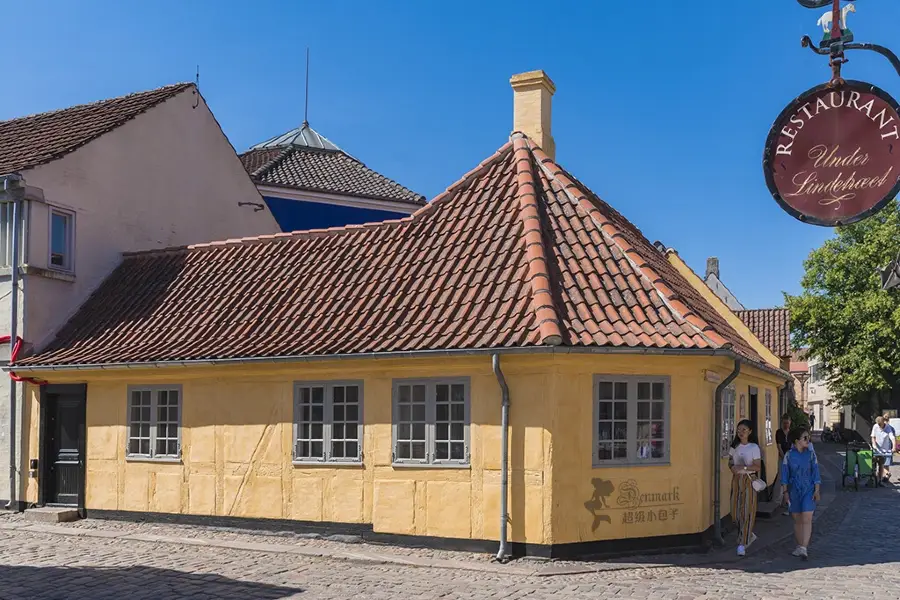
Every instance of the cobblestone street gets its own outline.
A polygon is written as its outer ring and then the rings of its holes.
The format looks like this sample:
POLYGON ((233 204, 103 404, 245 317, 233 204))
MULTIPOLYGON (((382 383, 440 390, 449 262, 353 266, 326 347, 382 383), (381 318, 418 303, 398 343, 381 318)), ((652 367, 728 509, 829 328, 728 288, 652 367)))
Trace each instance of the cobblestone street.
MULTIPOLYGON (((502 569, 522 569, 523 561, 481 570, 390 565, 239 549, 210 548, 195 544, 114 539, 115 524, 95 526, 92 537, 0 529, 0 597, 4 600, 50 598, 118 599, 165 598, 317 599, 336 598, 635 598, 674 599, 703 598, 727 599, 798 598, 833 599, 894 597, 900 586, 900 527, 896 515, 900 492, 896 487, 856 492, 839 492, 829 508, 817 522, 810 560, 804 564, 788 555, 793 545, 786 539, 738 562, 704 565, 695 557, 694 566, 606 564, 608 571, 545 577, 502 574, 502 569)), ((781 526, 788 532, 788 518, 779 516, 781 526)))

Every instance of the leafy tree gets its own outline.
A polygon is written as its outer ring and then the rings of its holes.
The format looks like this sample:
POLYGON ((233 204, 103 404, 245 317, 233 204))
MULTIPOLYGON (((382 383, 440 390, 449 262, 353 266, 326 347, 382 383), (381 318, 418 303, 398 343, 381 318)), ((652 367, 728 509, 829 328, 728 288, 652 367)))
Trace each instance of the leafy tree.
POLYGON ((897 257, 900 246, 900 214, 896 200, 875 215, 858 223, 838 228, 834 237, 812 252, 804 263, 805 273, 802 279, 802 293, 796 297, 785 294, 786 304, 790 310, 794 347, 809 347, 810 355, 819 358, 829 386, 838 403, 856 407, 859 413, 868 416, 891 398, 891 390, 900 386, 900 290, 882 291, 879 270, 897 257))

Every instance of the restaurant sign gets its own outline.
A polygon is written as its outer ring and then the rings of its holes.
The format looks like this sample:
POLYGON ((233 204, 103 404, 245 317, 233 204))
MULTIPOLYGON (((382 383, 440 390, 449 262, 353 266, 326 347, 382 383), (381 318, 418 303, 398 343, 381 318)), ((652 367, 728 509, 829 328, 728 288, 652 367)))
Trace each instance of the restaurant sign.
POLYGON ((763 163, 767 186, 775 199, 785 211, 803 222, 829 227, 853 223, 874 214, 900 191, 900 108, 892 97, 876 86, 859 81, 845 80, 838 87, 824 84, 808 90, 785 108, 776 120, 766 142, 763 163))

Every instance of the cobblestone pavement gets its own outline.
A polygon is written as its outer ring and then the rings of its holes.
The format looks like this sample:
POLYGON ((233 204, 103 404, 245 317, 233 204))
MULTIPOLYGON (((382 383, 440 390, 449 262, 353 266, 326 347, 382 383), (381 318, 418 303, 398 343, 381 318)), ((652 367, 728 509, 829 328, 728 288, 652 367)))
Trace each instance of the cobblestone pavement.
POLYGON ((373 598, 518 599, 569 598, 738 599, 801 598, 832 599, 895 597, 900 586, 900 522, 895 511, 900 504, 900 489, 887 488, 854 492, 840 492, 819 520, 808 563, 790 557, 790 540, 768 548, 741 562, 714 565, 636 567, 618 571, 548 577, 527 577, 463 570, 358 563, 302 556, 180 544, 27 532, 0 528, 0 599, 104 599, 181 598, 302 599, 373 598))

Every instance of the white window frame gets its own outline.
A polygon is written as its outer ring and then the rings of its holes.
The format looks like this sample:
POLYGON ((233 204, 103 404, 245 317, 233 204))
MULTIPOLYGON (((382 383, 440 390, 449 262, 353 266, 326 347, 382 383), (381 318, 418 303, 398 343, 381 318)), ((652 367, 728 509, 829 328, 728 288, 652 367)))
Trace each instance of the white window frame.
MULTIPOLYGON (((364 386, 362 380, 328 380, 324 381, 300 381, 294 382, 294 404, 292 458, 295 464, 339 464, 358 465, 362 464, 364 456, 363 447, 364 407, 364 386), (355 387, 357 391, 358 414, 356 423, 357 429, 357 457, 336 457, 332 456, 333 451, 332 444, 335 423, 334 416, 334 389, 340 388, 355 387), (323 388, 323 410, 322 429, 323 457, 299 456, 298 447, 301 442, 300 435, 304 421, 302 415, 301 395, 303 389, 323 388)), ((338 423, 345 425, 353 422, 345 420, 338 423)), ((352 441, 352 438, 343 437, 341 441, 352 441)))
POLYGON ((392 387, 392 465, 397 466, 463 467, 468 468, 471 460, 470 441, 471 416, 470 379, 466 377, 443 378, 394 379, 392 387), (463 425, 464 457, 460 459, 436 459, 437 389, 438 385, 462 385, 464 389, 464 418, 463 425), (399 404, 399 390, 401 386, 414 386, 417 385, 425 386, 425 459, 399 458, 398 452, 399 404))
POLYGON ((734 385, 728 385, 723 392, 722 401, 722 429, 722 436, 720 445, 723 458, 727 456, 734 438, 737 420, 736 391, 734 385))
POLYGON ((73 211, 54 206, 50 206, 49 214, 48 237, 48 251, 47 260, 48 268, 53 270, 70 273, 74 272, 75 268, 75 258, 74 254, 75 242, 75 214, 73 211), (67 258, 64 265, 56 265, 52 263, 53 253, 53 217, 56 215, 66 218, 67 228, 66 244, 67 248, 67 258))
POLYGON ((134 385, 127 388, 127 414, 126 449, 126 458, 131 459, 157 461, 180 461, 182 453, 182 427, 184 399, 182 385, 134 385), (168 425, 175 424, 177 429, 177 450, 175 454, 163 453, 157 453, 156 447, 159 422, 158 415, 158 404, 160 392, 176 392, 178 396, 177 410, 178 416, 177 421, 166 421, 168 425), (149 453, 131 453, 131 446, 132 437, 131 432, 133 424, 146 422, 142 419, 136 423, 133 419, 132 397, 135 392, 146 392, 150 393, 149 448, 149 453))
POLYGON ((594 375, 592 392, 593 418, 591 422, 592 432, 592 464, 594 468, 621 466, 668 465, 671 461, 671 378, 667 376, 611 375, 594 375), (601 460, 597 457, 599 446, 600 401, 599 394, 601 383, 623 383, 627 385, 626 397, 627 407, 627 431, 626 445, 627 457, 623 459, 613 459, 601 460), (663 415, 664 456, 660 458, 639 458, 637 454, 638 385, 642 383, 654 384, 662 383, 664 387, 662 400, 664 404, 663 415))
POLYGON ((770 389, 765 389, 765 426, 766 430, 765 437, 766 446, 774 444, 772 407, 773 401, 772 393, 770 389))
MULTIPOLYGON (((11 222, 13 209, 13 202, 1 202, 0 207, 0 240, 0 268, 10 268, 12 255, 12 226, 11 222)), ((19 240, 20 244, 19 259, 20 266, 27 263, 27 252, 28 248, 27 237, 29 230, 28 226, 31 202, 27 200, 21 200, 19 204, 19 215, 20 225, 19 240)))

